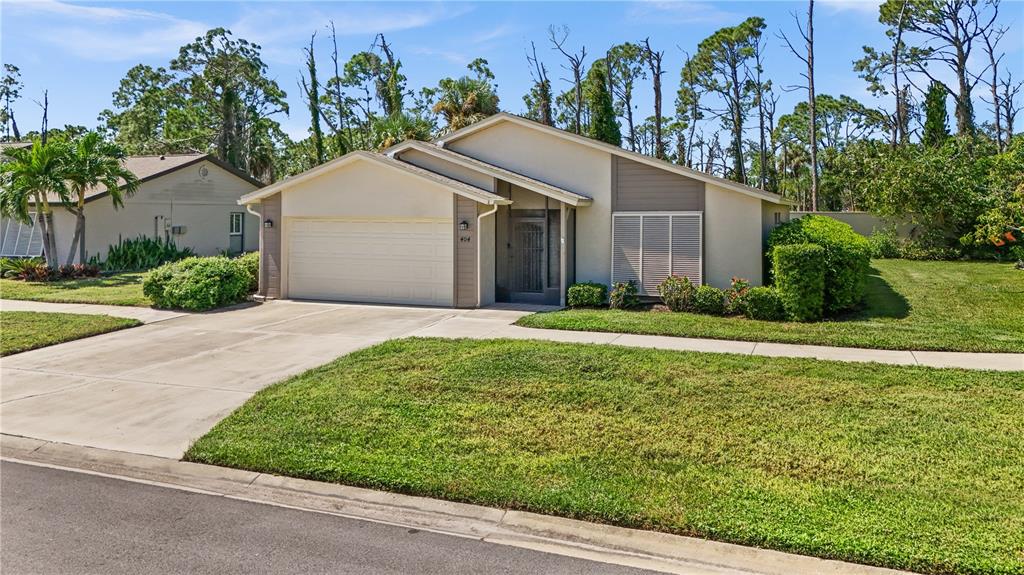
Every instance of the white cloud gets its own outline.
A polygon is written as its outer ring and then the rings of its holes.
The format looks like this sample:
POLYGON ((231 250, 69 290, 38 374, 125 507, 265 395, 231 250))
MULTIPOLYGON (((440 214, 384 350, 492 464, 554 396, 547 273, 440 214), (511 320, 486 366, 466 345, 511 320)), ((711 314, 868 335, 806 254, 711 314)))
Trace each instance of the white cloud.
POLYGON ((738 14, 724 10, 710 3, 701 1, 668 1, 650 0, 630 4, 625 17, 634 22, 643 22, 665 24, 723 23, 741 18, 738 14))

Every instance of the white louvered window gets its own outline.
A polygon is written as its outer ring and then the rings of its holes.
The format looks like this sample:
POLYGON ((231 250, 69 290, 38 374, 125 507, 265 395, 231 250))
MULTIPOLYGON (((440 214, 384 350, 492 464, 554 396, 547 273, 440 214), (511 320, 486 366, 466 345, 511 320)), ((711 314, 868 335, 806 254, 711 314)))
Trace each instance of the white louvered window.
POLYGON ((612 264, 612 283, 636 280, 641 295, 658 296, 657 286, 671 274, 689 278, 696 285, 702 284, 702 212, 651 212, 647 213, 613 213, 612 264))
POLYGON ((30 223, 22 223, 13 219, 5 218, 0 219, 0 257, 36 257, 42 254, 42 232, 35 223, 35 213, 30 213, 30 223))

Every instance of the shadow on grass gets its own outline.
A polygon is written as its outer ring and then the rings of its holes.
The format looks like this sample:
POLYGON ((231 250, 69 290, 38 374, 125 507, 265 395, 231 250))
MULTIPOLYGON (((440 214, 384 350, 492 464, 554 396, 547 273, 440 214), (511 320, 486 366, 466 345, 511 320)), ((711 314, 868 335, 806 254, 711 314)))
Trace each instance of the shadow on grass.
POLYGON ((904 296, 893 289, 889 283, 881 277, 881 272, 872 267, 866 282, 864 303, 861 308, 837 319, 838 321, 863 320, 877 318, 903 319, 909 315, 911 308, 910 304, 904 296))

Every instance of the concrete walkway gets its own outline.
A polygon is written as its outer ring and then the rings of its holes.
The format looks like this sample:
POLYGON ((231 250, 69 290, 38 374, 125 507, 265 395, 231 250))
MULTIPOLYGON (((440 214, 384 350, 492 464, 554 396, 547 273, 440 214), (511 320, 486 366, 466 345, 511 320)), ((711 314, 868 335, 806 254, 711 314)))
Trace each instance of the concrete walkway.
MULTIPOLYGON (((941 368, 957 368, 981 370, 1014 371, 1024 370, 1024 353, 986 353, 888 350, 693 338, 527 328, 512 325, 518 318, 529 313, 529 308, 519 306, 510 308, 491 308, 479 310, 434 310, 448 314, 424 328, 403 335, 411 336, 484 339, 492 338, 532 339, 571 342, 605 344, 683 351, 726 353, 774 357, 793 357, 855 362, 874 362, 899 365, 916 365, 941 368)), ((48 311, 72 313, 93 313, 133 318, 148 323, 187 315, 182 313, 146 308, 0 300, 0 310, 48 311)), ((332 306, 389 310, 404 309, 390 306, 364 306, 341 304, 301 302, 305 305, 332 306)), ((296 305, 300 302, 281 301, 263 305, 296 305)))

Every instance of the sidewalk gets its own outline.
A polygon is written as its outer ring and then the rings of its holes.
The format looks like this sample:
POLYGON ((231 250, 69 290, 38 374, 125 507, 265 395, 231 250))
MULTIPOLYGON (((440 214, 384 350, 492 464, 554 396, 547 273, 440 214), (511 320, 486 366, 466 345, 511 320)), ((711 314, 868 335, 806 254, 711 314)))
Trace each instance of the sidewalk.
POLYGON ((0 455, 5 460, 106 476, 129 481, 374 522, 383 523, 624 566, 691 575, 897 575, 898 571, 700 539, 591 523, 521 511, 507 510, 237 470, 155 457, 43 441, 0 434, 0 455))
MULTIPOLYGON (((725 353, 773 357, 792 357, 851 362, 874 362, 899 365, 916 365, 939 368, 957 368, 977 370, 1024 371, 1024 353, 986 353, 865 349, 765 342, 756 342, 595 332, 552 330, 520 327, 511 324, 527 312, 487 308, 467 310, 452 309, 448 315, 435 323, 406 335, 421 337, 467 338, 477 339, 505 338, 603 344, 682 351, 725 353)), ((146 308, 82 304, 68 304, 7 300, 0 300, 0 309, 7 311, 41 311, 108 315, 133 318, 148 323, 189 315, 184 313, 146 308)), ((374 308, 370 306, 351 304, 309 303, 305 304, 341 308, 374 308)), ((285 300, 263 304, 273 306, 293 304, 285 300)), ((381 305, 380 309, 396 309, 381 305)))
POLYGON ((97 314, 134 319, 146 323, 151 323, 188 315, 183 312, 172 311, 141 307, 87 304, 42 302, 18 300, 2 299, 0 303, 0 308, 4 311, 29 311, 79 314, 97 314))

